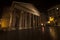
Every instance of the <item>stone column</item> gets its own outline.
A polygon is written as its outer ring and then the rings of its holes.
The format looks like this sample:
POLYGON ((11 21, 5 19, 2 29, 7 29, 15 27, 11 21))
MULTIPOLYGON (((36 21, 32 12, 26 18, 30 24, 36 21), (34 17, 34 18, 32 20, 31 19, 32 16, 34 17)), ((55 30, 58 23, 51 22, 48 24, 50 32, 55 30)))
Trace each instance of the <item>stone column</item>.
POLYGON ((25 12, 21 11, 20 16, 19 26, 19 30, 23 29, 22 28, 22 14, 25 12))
POLYGON ((31 14, 29 12, 29 28, 33 28, 31 26, 31 14))

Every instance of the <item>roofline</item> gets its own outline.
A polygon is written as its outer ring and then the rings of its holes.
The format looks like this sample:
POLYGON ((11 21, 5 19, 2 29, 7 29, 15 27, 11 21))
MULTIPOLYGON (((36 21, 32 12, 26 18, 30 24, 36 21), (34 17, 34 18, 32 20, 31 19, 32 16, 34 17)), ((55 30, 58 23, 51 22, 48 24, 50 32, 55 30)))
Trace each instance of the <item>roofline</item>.
POLYGON ((14 1, 12 2, 15 3, 20 3, 29 4, 33 5, 30 3, 22 2, 14 1))
MULTIPOLYGON (((39 15, 40 17, 40 12, 38 10, 33 4, 21 2, 13 1, 11 8, 12 6, 13 8, 14 3, 18 3, 21 4, 21 3, 30 5, 34 7, 35 10, 36 8, 36 12, 37 13, 39 14, 38 17, 39 15)), ((31 11, 27 11, 29 12, 32 11, 31 13, 34 13, 35 11, 34 11, 31 10, 27 8, 27 9, 24 9, 27 10, 28 9, 29 10, 31 11)), ((16 6, 16 5, 14 6, 18 8, 20 6, 16 6)), ((23 9, 22 5, 20 9, 23 9)))
POLYGON ((50 10, 60 6, 60 4, 53 6, 46 11, 50 11, 50 10))

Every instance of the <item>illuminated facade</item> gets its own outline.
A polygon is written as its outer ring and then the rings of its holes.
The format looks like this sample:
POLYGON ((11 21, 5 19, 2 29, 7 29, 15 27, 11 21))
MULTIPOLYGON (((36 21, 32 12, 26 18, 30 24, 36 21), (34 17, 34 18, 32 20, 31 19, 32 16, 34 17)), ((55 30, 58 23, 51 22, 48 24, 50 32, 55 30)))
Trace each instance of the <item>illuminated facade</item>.
POLYGON ((60 25, 60 5, 55 5, 57 6, 54 6, 49 9, 48 8, 48 13, 49 17, 54 17, 54 21, 56 22, 59 27, 60 25))
MULTIPOLYGON (((18 28, 20 31, 21 29, 30 29, 30 28, 33 28, 34 29, 38 27, 40 27, 40 22, 41 20, 40 20, 40 14, 37 10, 32 4, 29 4, 29 3, 16 2, 15 1, 12 3, 11 7, 7 9, 8 12, 4 12, 5 13, 5 15, 3 14, 2 19, 4 19, 4 18, 7 19, 7 23, 6 23, 6 21, 5 21, 5 24, 7 24, 7 25, 4 26, 8 26, 8 28, 12 28, 13 30, 15 30, 15 28, 18 28), (10 9, 9 11, 8 9, 10 9), (8 23, 8 24, 7 24, 8 23)), ((6 9, 4 10, 5 11, 6 9)))

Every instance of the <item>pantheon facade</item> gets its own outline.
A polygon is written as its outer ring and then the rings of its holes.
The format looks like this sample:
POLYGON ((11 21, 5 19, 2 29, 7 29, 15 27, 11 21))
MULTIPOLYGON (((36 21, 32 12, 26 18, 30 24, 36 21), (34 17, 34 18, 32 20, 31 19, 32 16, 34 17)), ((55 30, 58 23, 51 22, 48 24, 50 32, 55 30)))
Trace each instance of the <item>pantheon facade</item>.
POLYGON ((17 2, 14 1, 11 6, 10 6, 6 8, 4 8, 1 20, 1 28, 8 28, 13 30, 17 29, 16 28, 20 30, 23 29, 29 29, 33 28, 34 29, 38 27, 40 27, 41 18, 40 17, 40 13, 33 5, 29 3, 17 2))

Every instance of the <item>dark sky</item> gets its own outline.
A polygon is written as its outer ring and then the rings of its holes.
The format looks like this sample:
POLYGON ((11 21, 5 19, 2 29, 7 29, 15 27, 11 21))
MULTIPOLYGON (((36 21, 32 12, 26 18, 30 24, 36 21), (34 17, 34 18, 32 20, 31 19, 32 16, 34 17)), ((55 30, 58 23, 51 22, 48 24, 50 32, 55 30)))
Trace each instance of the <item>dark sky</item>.
POLYGON ((3 7, 6 6, 10 5, 12 2, 13 1, 17 1, 24 2, 31 3, 38 7, 44 8, 48 8, 52 6, 53 5, 59 4, 60 2, 60 0, 47 0, 49 1, 45 0, 4 0, 6 1, 3 0, 1 1, 0 2, 0 3, 3 7))
POLYGON ((7 0, 3 1, 5 0, 0 0, 0 8, 4 8, 3 7, 11 5, 12 1, 16 1, 23 2, 31 3, 36 6, 37 9, 38 7, 38 10, 42 10, 42 11, 47 9, 57 4, 60 4, 60 0, 7 0))

